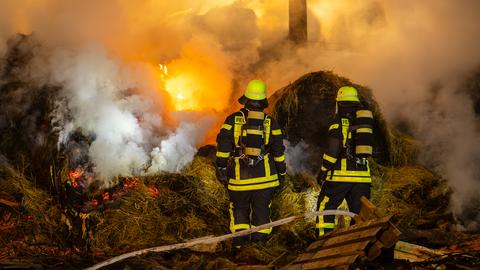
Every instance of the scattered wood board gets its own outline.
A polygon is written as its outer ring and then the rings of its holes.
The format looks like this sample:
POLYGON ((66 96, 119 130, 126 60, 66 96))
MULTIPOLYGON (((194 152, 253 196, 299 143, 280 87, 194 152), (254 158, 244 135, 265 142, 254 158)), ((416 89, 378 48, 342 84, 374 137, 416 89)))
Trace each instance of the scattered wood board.
POLYGON ((383 217, 369 200, 362 196, 362 209, 359 215, 355 218, 356 224, 347 228, 337 229, 333 232, 320 237, 308 247, 305 253, 300 254, 293 262, 281 269, 288 270, 325 269, 347 269, 353 264, 358 261, 372 261, 381 256, 384 251, 393 247, 397 242, 401 232, 392 224, 391 220, 392 216, 383 217))

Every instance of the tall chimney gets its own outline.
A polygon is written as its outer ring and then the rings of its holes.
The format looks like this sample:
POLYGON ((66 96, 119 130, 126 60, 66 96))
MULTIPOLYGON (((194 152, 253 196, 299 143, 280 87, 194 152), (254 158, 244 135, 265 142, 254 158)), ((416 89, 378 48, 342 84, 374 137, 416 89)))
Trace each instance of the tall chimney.
POLYGON ((289 40, 293 43, 297 45, 301 45, 307 43, 307 7, 306 0, 289 0, 289 40))

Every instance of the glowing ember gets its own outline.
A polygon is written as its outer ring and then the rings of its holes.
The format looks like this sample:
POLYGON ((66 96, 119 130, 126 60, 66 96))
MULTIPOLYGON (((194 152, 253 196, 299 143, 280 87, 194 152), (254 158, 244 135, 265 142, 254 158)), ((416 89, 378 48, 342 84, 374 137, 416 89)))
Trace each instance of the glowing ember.
POLYGON ((102 195, 102 199, 105 201, 109 201, 110 199, 110 193, 108 192, 104 192, 102 195))
POLYGON ((154 197, 158 197, 160 194, 160 193, 159 189, 154 186, 148 186, 148 192, 150 196, 156 198, 154 197))
POLYGON ((68 176, 69 178, 74 179, 78 179, 83 176, 83 171, 79 169, 77 169, 69 171, 68 176))

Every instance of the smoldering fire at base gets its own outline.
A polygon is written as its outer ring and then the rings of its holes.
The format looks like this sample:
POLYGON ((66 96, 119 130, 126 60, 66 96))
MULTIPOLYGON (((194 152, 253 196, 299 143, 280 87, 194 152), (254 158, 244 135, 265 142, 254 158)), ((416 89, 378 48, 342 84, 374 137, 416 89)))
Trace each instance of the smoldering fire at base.
POLYGON ((480 61, 476 53, 479 43, 477 4, 468 0, 442 5, 431 1, 403 6, 393 1, 308 1, 301 43, 293 44, 288 41, 288 1, 179 1, 175 3, 140 1, 136 4, 120 0, 107 3, 46 0, 35 3, 0 3, 0 18, 0 267, 71 269, 85 268, 126 253, 152 247, 169 246, 198 239, 202 241, 229 235, 230 211, 229 191, 220 180, 215 163, 215 137, 225 117, 242 106, 235 101, 242 95, 249 80, 259 78, 266 80, 270 115, 277 120, 285 136, 287 172, 284 187, 276 191, 271 204, 271 221, 297 217, 294 221, 274 228, 266 243, 254 243, 237 248, 229 238, 217 243, 164 252, 154 252, 113 262, 104 269, 235 269, 239 267, 264 269, 297 268, 309 265, 321 269, 332 259, 345 258, 349 247, 335 237, 348 237, 358 248, 358 257, 342 266, 360 268, 401 267, 412 269, 435 266, 472 269, 480 265, 480 203, 478 199, 478 155, 476 102, 480 61), (316 210, 319 188, 315 176, 321 167, 331 120, 335 117, 337 89, 346 85, 356 87, 363 105, 373 113, 373 157, 369 160, 372 177, 372 206, 357 218, 357 225, 341 228, 351 221, 337 217, 337 230, 321 239, 315 230, 316 220, 301 215, 316 210), (366 216, 376 222, 388 219, 388 225, 363 247, 360 242, 366 216), (388 246, 384 237, 393 231, 393 224, 401 230, 400 242, 395 246, 388 246), (405 42, 404 37, 414 31, 419 34, 417 42, 405 42), (446 40, 438 34, 438 28, 451 38, 446 40), (405 20, 422 23, 405 25, 405 20))

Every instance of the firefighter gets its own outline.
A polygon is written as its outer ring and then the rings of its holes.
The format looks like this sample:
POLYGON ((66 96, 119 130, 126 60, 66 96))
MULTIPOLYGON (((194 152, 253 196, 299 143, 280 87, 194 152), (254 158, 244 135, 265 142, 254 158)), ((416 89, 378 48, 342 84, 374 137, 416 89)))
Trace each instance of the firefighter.
MULTIPOLYGON (((243 96, 238 101, 245 107, 227 117, 217 137, 217 144, 216 163, 220 180, 227 184, 230 200, 230 231, 235 232, 251 228, 270 222, 270 206, 275 189, 282 187, 286 172, 285 158, 282 131, 277 122, 263 111, 268 105, 266 94, 266 84, 260 80, 254 80, 249 83, 243 96)), ((233 244, 236 248, 251 242, 264 244, 272 229, 268 228, 252 234, 251 236, 233 238, 233 244)))
MULTIPOLYGON (((328 130, 327 147, 324 153, 321 167, 317 180, 322 187, 317 204, 318 211, 337 209, 342 202, 346 200, 349 210, 354 213, 359 213, 361 206, 360 198, 363 196, 370 198, 371 175, 367 158, 372 155, 373 135, 373 115, 371 111, 363 108, 356 89, 350 86, 344 86, 339 89, 336 97, 337 107, 337 112, 333 121, 328 130)), ((319 216, 317 219, 316 229, 320 236, 333 230, 335 226, 335 216, 319 216)))

